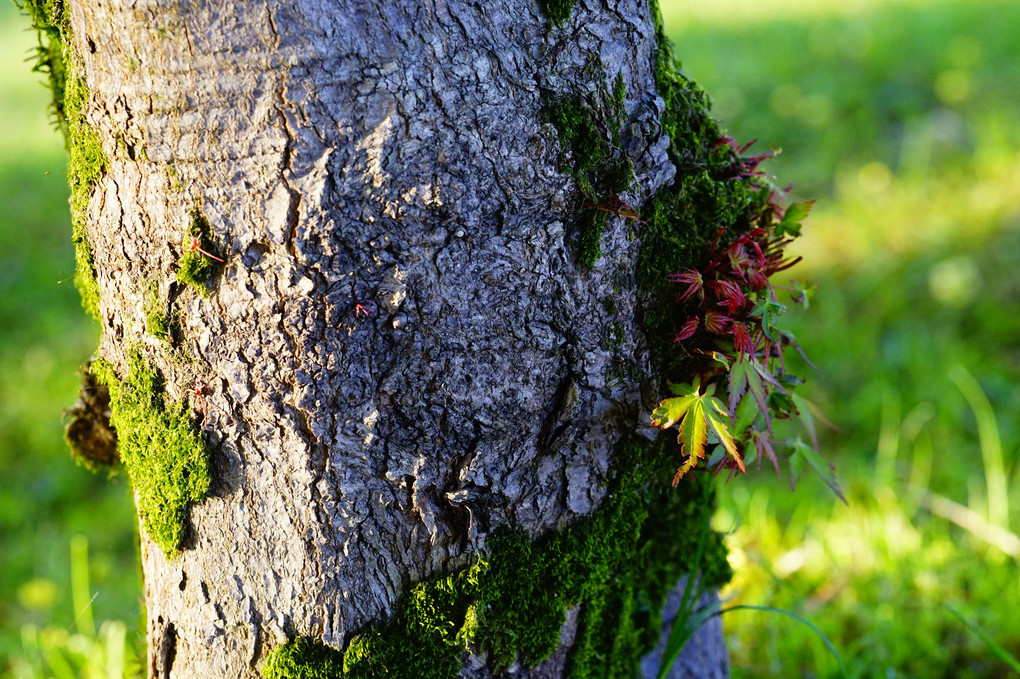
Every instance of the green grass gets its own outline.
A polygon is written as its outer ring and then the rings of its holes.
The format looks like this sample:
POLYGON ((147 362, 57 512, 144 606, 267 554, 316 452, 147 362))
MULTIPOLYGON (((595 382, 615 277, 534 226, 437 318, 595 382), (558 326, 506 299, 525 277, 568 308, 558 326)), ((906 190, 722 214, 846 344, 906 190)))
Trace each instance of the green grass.
POLYGON ((92 608, 93 603, 98 594, 93 594, 90 585, 90 568, 88 552, 88 541, 82 534, 71 538, 71 586, 73 606, 76 616, 73 623, 74 633, 63 627, 48 625, 41 628, 34 624, 24 624, 21 631, 22 649, 12 662, 15 676, 19 679, 46 679, 53 676, 59 679, 112 679, 141 676, 141 668, 136 648, 137 635, 129 632, 126 624, 118 620, 105 620, 97 630, 92 608))
MULTIPOLYGON (((1006 678, 1020 650, 1020 578, 1017 563, 1018 449, 1020 438, 1020 158, 1020 4, 1010 1, 935 0, 903 2, 811 0, 687 0, 662 7, 686 72, 711 93, 723 124, 738 140, 761 139, 756 149, 784 148, 765 169, 796 185, 796 199, 819 198, 798 247, 806 262, 791 273, 821 283, 809 310, 787 321, 819 369, 805 388, 841 429, 824 434, 822 449, 836 463, 850 506, 837 504, 822 483, 808 478, 791 494, 785 478, 738 478, 724 487, 716 527, 734 530, 728 541, 737 576, 727 593, 734 605, 763 605, 794 612, 818 627, 836 647, 851 677, 1006 678)), ((140 645, 139 584, 132 499, 123 476, 112 483, 70 463, 62 438, 60 412, 76 398, 76 370, 96 346, 98 330, 82 311, 70 277, 74 267, 63 142, 47 118, 48 90, 23 61, 34 42, 12 5, 0 2, 0 57, 7 68, 0 84, 0 375, 0 649, 0 674, 13 656, 34 663, 41 648, 67 648, 77 636, 115 648, 120 637, 114 620, 126 621, 126 644, 140 645), (89 595, 96 634, 84 636, 71 584, 68 548, 75 534, 84 534, 91 548, 89 595)), ((736 677, 836 677, 840 668, 812 630, 782 617, 734 612, 724 617, 736 677)))
MULTIPOLYGON (((1020 432, 1020 208, 1020 126, 1020 4, 970 1, 837 3, 827 0, 673 3, 666 20, 687 73, 714 95, 717 115, 737 140, 761 139, 757 148, 783 147, 783 153, 765 169, 794 184, 797 197, 820 199, 795 250, 806 258, 790 275, 820 282, 809 310, 785 319, 819 369, 805 389, 841 429, 824 434, 822 451, 836 463, 850 506, 835 504, 820 483, 809 478, 791 494, 786 479, 735 479, 722 494, 717 527, 734 529, 729 541, 736 577, 727 592, 739 604, 761 604, 796 612, 815 623, 836 645, 852 677, 1006 677, 1009 666, 942 605, 949 602, 1009 655, 1020 650, 1020 588, 1016 513, 1020 432)), ((724 617, 736 677, 835 677, 840 669, 810 631, 782 620, 732 615, 724 617)))
POLYGON ((0 84, 0 287, 0 469, 4 469, 0 497, 0 673, 4 677, 12 657, 24 657, 26 641, 34 628, 49 639, 59 631, 72 636, 77 632, 71 586, 68 548, 74 535, 84 535, 92 547, 91 588, 95 598, 89 609, 97 621, 126 620, 129 644, 140 639, 140 581, 132 501, 126 479, 97 476, 71 462, 63 437, 62 409, 72 406, 78 394, 77 367, 86 361, 98 342, 98 326, 84 315, 73 280, 74 265, 64 143, 47 112, 50 94, 41 75, 31 73, 27 59, 36 40, 11 2, 0 2, 0 58, 5 68, 0 84))

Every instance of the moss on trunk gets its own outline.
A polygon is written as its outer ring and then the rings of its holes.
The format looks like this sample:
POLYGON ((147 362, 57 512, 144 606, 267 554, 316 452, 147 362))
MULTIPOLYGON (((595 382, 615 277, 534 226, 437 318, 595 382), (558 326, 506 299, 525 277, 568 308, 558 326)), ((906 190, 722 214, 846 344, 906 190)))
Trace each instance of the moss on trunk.
POLYGON ((87 237, 86 212, 94 187, 107 168, 107 160, 97 135, 85 118, 88 94, 83 65, 76 51, 64 0, 25 0, 22 8, 27 11, 39 35, 38 59, 34 70, 47 74, 53 95, 52 109, 57 123, 64 134, 69 157, 68 174, 71 196, 72 224, 72 239, 75 248, 76 266, 75 282, 81 296, 83 308, 99 320, 99 292, 92 250, 87 237))
POLYGON ((711 531, 700 563, 693 562, 712 510, 711 482, 707 479, 672 488, 667 483, 679 452, 672 436, 664 435, 654 442, 633 439, 622 445, 617 457, 618 474, 610 484, 605 502, 592 516, 532 542, 526 534, 507 530, 495 533, 474 564, 454 574, 438 576, 409 588, 388 621, 353 638, 344 652, 335 651, 304 637, 272 651, 261 671, 266 678, 411 676, 433 679, 457 677, 466 652, 488 653, 491 667, 505 668, 518 661, 533 666, 550 656, 560 643, 560 631, 570 608, 579 606, 580 622, 570 656, 571 677, 619 677, 636 675, 640 658, 658 642, 665 597, 685 573, 701 570, 706 587, 719 587, 731 577, 721 536, 711 531))
POLYGON ((217 271, 217 264, 222 264, 223 260, 219 256, 213 243, 211 226, 200 210, 196 209, 190 213, 190 221, 182 247, 182 255, 178 262, 177 279, 180 283, 193 287, 204 297, 209 297, 208 279, 217 271))
POLYGON ((687 267, 700 266, 720 228, 726 226, 730 239, 752 227, 754 186, 737 172, 740 160, 730 146, 722 143, 723 133, 711 115, 709 99, 703 90, 686 76, 673 54, 671 43, 665 34, 657 0, 650 0, 659 45, 654 56, 657 90, 666 105, 661 123, 670 140, 669 155, 676 168, 675 179, 646 202, 641 212, 646 224, 641 233, 641 248, 635 273, 638 286, 645 294, 646 301, 641 320, 653 357, 664 379, 679 383, 691 380, 686 356, 699 348, 687 343, 683 352, 675 350, 673 341, 684 319, 676 316, 676 286, 666 277, 687 267))
POLYGON ((195 425, 186 401, 168 401, 161 376, 135 351, 129 357, 129 373, 122 379, 118 378, 112 365, 100 358, 92 363, 92 373, 109 388, 111 413, 110 422, 118 435, 118 452, 137 495, 137 507, 146 533, 169 556, 178 551, 185 536, 188 504, 204 499, 210 483, 208 453, 204 439, 195 425))
POLYGON ((626 115, 623 105, 626 89, 621 75, 617 76, 612 93, 605 86, 605 72, 600 60, 596 59, 592 62, 595 75, 595 94, 578 93, 558 98, 545 108, 545 117, 557 130, 563 147, 562 166, 574 178, 580 197, 575 223, 578 241, 577 260, 585 267, 592 267, 602 254, 601 239, 609 213, 605 208, 608 202, 618 199, 616 195, 630 189, 634 173, 633 165, 621 147, 620 130, 626 115))

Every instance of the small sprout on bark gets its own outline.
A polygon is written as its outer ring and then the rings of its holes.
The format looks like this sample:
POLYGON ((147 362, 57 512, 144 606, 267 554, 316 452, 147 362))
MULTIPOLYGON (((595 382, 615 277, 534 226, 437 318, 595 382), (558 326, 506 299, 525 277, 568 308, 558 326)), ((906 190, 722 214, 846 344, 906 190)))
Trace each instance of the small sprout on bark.
POLYGON ((357 295, 353 283, 351 286, 351 291, 354 307, 354 315, 356 319, 363 317, 368 318, 372 316, 372 311, 369 305, 371 303, 363 303, 357 295))
POLYGON ((190 395, 196 399, 201 417, 200 423, 204 423, 206 419, 206 409, 204 397, 205 386, 202 382, 196 381, 190 393, 190 395))
POLYGON ((610 194, 606 199, 600 202, 587 205, 585 209, 596 210, 616 214, 639 223, 645 223, 640 218, 638 211, 625 201, 621 199, 615 194, 610 194))
POLYGON ((188 252, 194 252, 196 251, 210 258, 222 263, 225 261, 217 256, 212 254, 201 247, 200 238, 192 236, 190 244, 188 247, 188 252))
POLYGON ((194 210, 191 214, 191 221, 183 242, 183 253, 179 260, 177 278, 181 283, 195 287, 207 298, 209 291, 207 281, 214 272, 217 262, 223 264, 224 260, 214 253, 211 227, 208 221, 200 211, 194 210))

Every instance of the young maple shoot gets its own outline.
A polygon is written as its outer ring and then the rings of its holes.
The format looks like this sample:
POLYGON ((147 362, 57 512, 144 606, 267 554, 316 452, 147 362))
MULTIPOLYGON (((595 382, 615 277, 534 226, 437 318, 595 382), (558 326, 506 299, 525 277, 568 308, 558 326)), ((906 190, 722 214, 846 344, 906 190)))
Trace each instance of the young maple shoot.
POLYGON ((697 460, 705 458, 704 450, 710 430, 741 470, 746 471, 735 441, 726 424, 729 417, 726 407, 714 396, 715 384, 708 385, 704 393, 701 392, 700 378, 696 377, 692 384, 670 385, 670 389, 679 396, 664 400, 652 414, 652 424, 667 429, 680 420, 680 434, 678 439, 682 446, 682 453, 688 456, 688 460, 678 469, 673 481, 674 486, 683 475, 697 464, 697 460))
MULTIPOLYGON (((668 275, 668 280, 681 286, 675 305, 677 332, 672 344, 680 349, 692 337, 697 348, 689 354, 712 360, 688 362, 695 376, 691 384, 668 384, 676 396, 663 400, 651 415, 652 425, 667 429, 678 423, 681 452, 686 457, 673 478, 674 485, 706 456, 706 447, 711 441, 717 444, 706 465, 746 472, 746 462, 767 458, 779 474, 778 450, 785 451, 793 484, 805 466, 812 468, 844 503, 833 469, 819 454, 812 413, 818 409, 794 392, 801 380, 787 371, 783 357, 784 348, 791 345, 803 356, 792 335, 777 326, 786 308, 779 300, 770 278, 801 261, 785 255, 785 249, 801 231, 801 221, 808 216, 814 201, 783 205, 786 190, 779 190, 757 166, 775 152, 751 156, 742 155, 752 144, 737 146, 730 137, 722 137, 716 145, 720 152, 735 155, 731 180, 749 182, 754 197, 751 204, 750 227, 745 233, 731 235, 726 226, 719 228, 704 265, 668 275), (797 418, 808 433, 809 443, 800 437, 776 442, 772 421, 797 418), (717 390, 726 394, 725 403, 713 395, 717 390)), ((807 303, 811 288, 795 284, 787 289, 795 303, 807 303)))

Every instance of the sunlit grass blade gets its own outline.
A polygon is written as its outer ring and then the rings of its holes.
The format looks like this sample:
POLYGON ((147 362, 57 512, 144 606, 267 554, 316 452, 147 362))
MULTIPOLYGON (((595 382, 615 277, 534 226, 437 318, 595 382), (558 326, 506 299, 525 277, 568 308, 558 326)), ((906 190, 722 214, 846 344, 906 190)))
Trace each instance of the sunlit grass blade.
POLYGON ((41 650, 46 663, 55 679, 76 679, 76 673, 65 655, 65 650, 67 646, 67 635, 44 635, 41 641, 41 650))
POLYGON ((90 591, 88 556, 88 539, 82 535, 76 535, 71 540, 71 568, 72 600, 76 616, 75 623, 79 632, 89 638, 95 637, 96 632, 92 610, 92 597, 90 591))
POLYGON ((1008 531, 1009 525, 1009 509, 1008 490, 998 426, 991 404, 972 374, 963 365, 958 365, 949 370, 949 376, 966 398, 976 418, 986 478, 988 502, 988 518, 994 524, 1008 531))
MULTIPOLYGON (((721 602, 716 601, 698 610, 692 615, 684 615, 684 625, 678 625, 683 608, 678 612, 678 616, 674 621, 666 648, 664 652, 657 679, 666 679, 673 664, 679 658, 680 654, 693 635, 710 619, 720 613, 721 602)), ((700 595, 693 600, 700 600, 700 595)), ((693 576, 689 580, 694 580, 693 576)), ((698 591, 702 591, 699 586, 698 591)))
POLYGON ((71 539, 71 574, 72 604, 77 616, 73 624, 79 629, 76 634, 58 625, 47 625, 41 628, 28 624, 21 626, 22 656, 10 659, 16 676, 28 679, 135 679, 143 674, 135 650, 128 639, 127 624, 118 620, 104 621, 97 633, 91 606, 97 594, 90 595, 90 583, 87 538, 79 535, 71 539))
POLYGON ((23 625, 21 629, 21 637, 23 658, 14 658, 14 665, 20 676, 25 676, 33 678, 43 676, 42 653, 40 645, 38 628, 34 625, 23 625))
POLYGON ((1007 651, 980 628, 974 624, 965 617, 954 607, 947 603, 942 603, 943 607, 962 622, 973 634, 983 641, 996 656, 1010 667, 1016 672, 1020 673, 1020 661, 1014 656, 1007 651))
POLYGON ((950 521, 967 531, 975 537, 996 547, 1004 553, 1013 558, 1020 560, 1020 537, 1009 531, 988 521, 980 514, 960 504, 932 492, 926 492, 921 497, 921 505, 934 514, 950 521))
POLYGON ((106 667, 107 679, 122 679, 125 675, 127 653, 126 652, 126 625, 120 621, 108 621, 102 625, 101 636, 106 638, 100 642, 104 648, 106 667))
POLYGON ((840 655, 832 643, 828 638, 819 628, 809 621, 801 616, 790 611, 766 606, 746 605, 737 605, 719 610, 716 614, 721 615, 738 610, 751 610, 771 612, 777 613, 791 618, 805 625, 815 633, 828 649, 836 661, 843 676, 847 679, 849 679, 849 675, 840 655))
POLYGON ((876 478, 882 483, 892 488, 895 480, 895 468, 901 431, 900 410, 900 394, 887 391, 883 397, 883 404, 876 456, 876 478))

